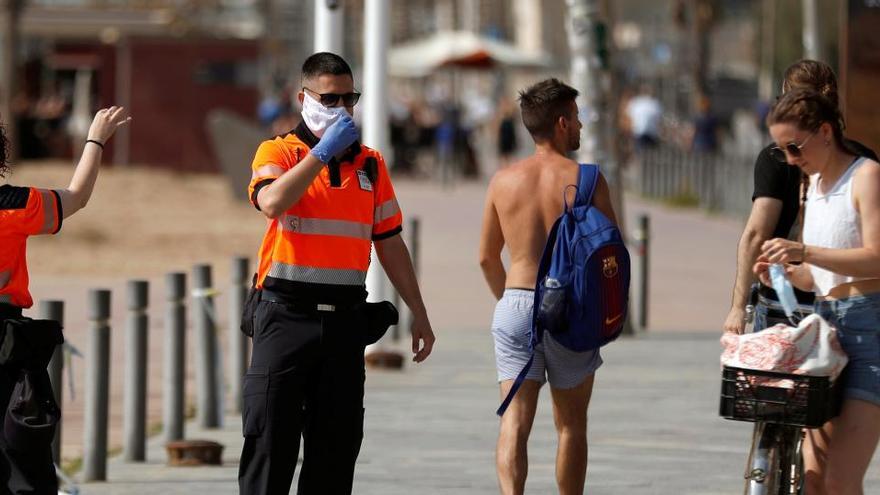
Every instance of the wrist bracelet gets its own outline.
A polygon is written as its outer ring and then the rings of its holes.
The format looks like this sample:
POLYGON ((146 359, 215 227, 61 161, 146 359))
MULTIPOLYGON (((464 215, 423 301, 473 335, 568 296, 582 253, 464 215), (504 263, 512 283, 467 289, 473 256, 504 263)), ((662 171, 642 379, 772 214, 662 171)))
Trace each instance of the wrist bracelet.
POLYGON ((86 143, 93 143, 97 145, 103 150, 104 148, 104 144, 99 141, 92 139, 88 139, 87 138, 86 143))

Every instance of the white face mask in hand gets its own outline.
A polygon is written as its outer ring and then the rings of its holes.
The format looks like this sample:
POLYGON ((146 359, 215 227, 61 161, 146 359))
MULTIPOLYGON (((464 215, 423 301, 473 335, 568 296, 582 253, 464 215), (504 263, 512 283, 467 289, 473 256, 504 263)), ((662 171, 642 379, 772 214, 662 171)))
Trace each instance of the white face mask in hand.
POLYGON ((328 128, 347 112, 344 107, 333 107, 329 108, 324 106, 318 101, 311 97, 308 93, 304 93, 303 108, 301 114, 304 122, 311 132, 319 138, 323 135, 325 130, 328 128))
POLYGON ((772 285, 785 312, 788 317, 792 318, 797 308, 797 300, 792 286, 786 275, 784 266, 780 264, 771 264, 769 267, 769 273, 772 285))

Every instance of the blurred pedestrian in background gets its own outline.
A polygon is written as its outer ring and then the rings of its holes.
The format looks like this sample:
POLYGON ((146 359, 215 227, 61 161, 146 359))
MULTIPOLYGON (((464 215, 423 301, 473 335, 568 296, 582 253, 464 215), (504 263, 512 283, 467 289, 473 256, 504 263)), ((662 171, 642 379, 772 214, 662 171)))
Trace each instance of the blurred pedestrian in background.
POLYGON ((650 85, 643 84, 638 95, 632 98, 627 106, 626 111, 631 127, 636 149, 639 151, 653 148, 659 145, 660 141, 662 110, 661 104, 656 98, 650 85))
POLYGON ((697 98, 697 112, 693 119, 693 126, 691 144, 691 151, 699 153, 714 153, 718 151, 719 145, 719 122, 712 110, 711 101, 708 96, 704 94, 700 94, 697 98))
POLYGON ((503 168, 510 165, 518 148, 516 129, 516 113, 514 104, 508 97, 504 96, 498 101, 497 126, 497 148, 499 164, 499 168, 503 168))

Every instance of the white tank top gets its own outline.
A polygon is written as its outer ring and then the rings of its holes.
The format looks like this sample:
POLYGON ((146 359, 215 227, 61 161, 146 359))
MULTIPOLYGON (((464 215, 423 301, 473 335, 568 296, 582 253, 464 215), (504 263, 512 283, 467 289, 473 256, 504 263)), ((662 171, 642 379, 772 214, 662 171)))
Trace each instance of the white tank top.
MULTIPOLYGON (((846 249, 863 247, 860 216, 854 205, 852 193, 852 184, 855 173, 866 161, 866 157, 858 157, 825 195, 818 192, 818 185, 820 178, 818 174, 811 176, 805 207, 803 240, 806 245, 834 249, 846 249)), ((856 277, 841 275, 810 264, 810 268, 814 281, 814 290, 818 296, 827 296, 832 289, 840 285, 866 279, 865 277, 856 277)))

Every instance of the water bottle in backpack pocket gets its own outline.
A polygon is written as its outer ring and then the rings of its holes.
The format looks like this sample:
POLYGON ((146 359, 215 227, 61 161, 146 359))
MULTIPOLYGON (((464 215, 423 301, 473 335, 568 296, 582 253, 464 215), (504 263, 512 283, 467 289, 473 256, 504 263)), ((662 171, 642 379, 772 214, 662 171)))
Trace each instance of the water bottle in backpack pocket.
POLYGON ((569 289, 569 285, 567 281, 561 281, 555 278, 547 277, 538 289, 541 293, 538 298, 541 304, 536 308, 537 313, 536 317, 539 325, 543 328, 550 330, 552 333, 563 332, 568 329, 567 310, 567 293, 569 289))

